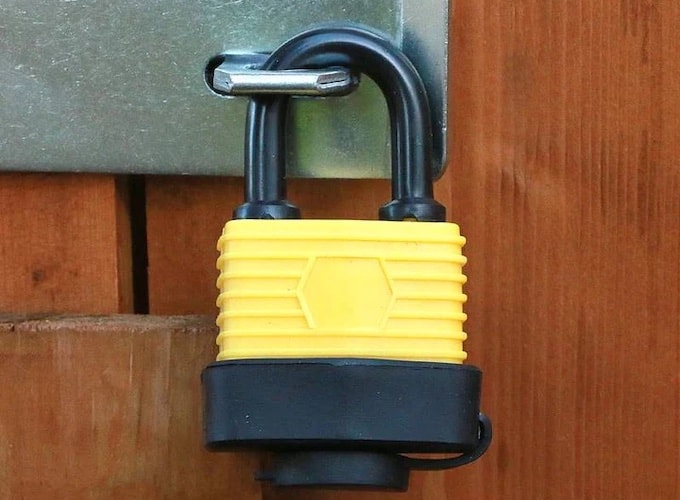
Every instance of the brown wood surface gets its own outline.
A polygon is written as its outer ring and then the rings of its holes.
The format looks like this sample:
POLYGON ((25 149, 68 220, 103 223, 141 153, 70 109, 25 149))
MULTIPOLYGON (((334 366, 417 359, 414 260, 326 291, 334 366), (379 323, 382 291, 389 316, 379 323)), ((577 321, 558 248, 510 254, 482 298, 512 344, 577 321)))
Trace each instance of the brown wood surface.
MULTIPOLYGON (((452 139, 449 170, 437 188, 467 238, 469 360, 485 371, 483 406, 495 423, 496 436, 491 452, 476 464, 445 473, 415 474, 410 493, 379 498, 679 498, 680 434, 678 423, 680 396, 680 162, 680 4, 672 0, 655 2, 638 0, 555 2, 539 0, 456 1, 453 21, 452 139)), ((240 182, 233 180, 149 178, 150 291, 152 312, 214 312, 214 242, 233 205, 240 201, 240 182), (186 282, 195 286, 180 292, 186 282)), ((293 181, 290 196, 314 217, 371 217, 387 192, 379 182, 293 181), (325 208, 338 190, 344 195, 342 205, 325 208)), ((267 499, 376 499, 375 494, 265 490, 267 499)))
MULTIPOLYGON (((414 474, 409 494, 263 490, 269 500, 516 498, 680 498, 680 44, 680 4, 674 0, 589 0, 549 2, 542 0, 457 0, 452 21, 451 139, 448 170, 436 189, 467 237, 469 361, 485 371, 483 406, 495 423, 495 441, 489 453, 475 464, 454 471, 414 474)), ((197 375, 215 353, 211 318, 115 318, 105 319, 4 320, 0 332, 0 432, 0 498, 204 498, 215 492, 223 498, 246 499, 261 495, 252 478, 256 457, 207 454, 200 448, 200 390, 197 375)), ((132 309, 129 223, 125 187, 110 176, 2 174, 0 182, 0 311, 112 313, 132 309)), ((150 309, 154 314, 214 314, 215 242, 242 190, 239 179, 147 178, 150 309)), ((309 217, 371 218, 390 192, 385 181, 293 180, 289 192, 309 217)))
POLYGON ((92 317, 0 318, 0 378, 4 383, 0 395, 0 499, 156 499, 173 498, 194 499, 217 498, 247 500, 261 497, 259 487, 252 478, 257 466, 257 456, 207 453, 202 445, 200 370, 214 358, 214 325, 211 317, 182 317, 114 316, 110 317, 92 317))
POLYGON ((2 173, 0 177, 0 286, 0 312, 38 312, 111 313, 132 311, 132 285, 129 218, 127 214, 126 186, 111 176, 60 174, 16 174, 2 173))

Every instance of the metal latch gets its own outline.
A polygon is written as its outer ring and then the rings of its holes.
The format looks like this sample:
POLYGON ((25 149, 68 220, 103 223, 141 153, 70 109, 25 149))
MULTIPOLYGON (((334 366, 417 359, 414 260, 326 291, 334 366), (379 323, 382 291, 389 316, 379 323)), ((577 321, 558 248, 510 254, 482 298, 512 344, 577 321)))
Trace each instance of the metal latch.
POLYGON ((206 75, 206 82, 211 89, 220 95, 229 96, 236 96, 258 94, 287 94, 305 96, 322 96, 345 95, 350 93, 358 86, 360 79, 359 75, 342 68, 335 68, 320 70, 287 70, 275 71, 258 69, 267 58, 267 54, 253 53, 249 54, 223 54, 224 60, 212 70, 210 63, 206 75))

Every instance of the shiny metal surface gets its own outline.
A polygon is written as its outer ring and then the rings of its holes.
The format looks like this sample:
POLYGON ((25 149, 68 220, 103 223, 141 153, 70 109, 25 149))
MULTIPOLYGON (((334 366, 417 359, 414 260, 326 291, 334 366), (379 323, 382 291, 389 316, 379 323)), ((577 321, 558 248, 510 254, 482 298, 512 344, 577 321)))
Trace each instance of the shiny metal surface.
POLYGON ((349 93, 356 83, 350 72, 345 70, 298 70, 266 71, 236 68, 228 62, 224 62, 214 70, 212 84, 213 90, 232 96, 258 94, 262 93, 271 94, 288 94, 314 96, 329 96, 349 93))
MULTIPOLYGON (((68 0, 50 3, 37 0, 0 0, 0 170, 117 172, 124 173, 241 175, 246 98, 217 98, 204 82, 204 68, 211 57, 228 51, 269 52, 292 35, 316 23, 345 20, 363 23, 384 31, 403 47, 423 76, 431 98, 435 125, 436 167, 443 165, 446 128, 446 94, 448 7, 446 0, 200 0, 109 0, 68 0)), ((324 99, 297 99, 291 115, 289 163, 292 175, 312 177, 386 177, 389 172, 388 122, 385 106, 375 85, 365 77, 358 91, 345 97, 324 99)))

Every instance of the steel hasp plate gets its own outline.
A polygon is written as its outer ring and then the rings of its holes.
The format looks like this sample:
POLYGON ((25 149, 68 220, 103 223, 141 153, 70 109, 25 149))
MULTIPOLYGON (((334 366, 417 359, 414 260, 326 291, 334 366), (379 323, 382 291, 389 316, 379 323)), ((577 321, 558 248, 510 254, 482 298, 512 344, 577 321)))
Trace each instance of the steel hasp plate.
MULTIPOLYGON (((210 57, 229 51, 269 52, 295 34, 312 25, 330 21, 352 21, 372 26, 388 34, 402 47, 423 76, 432 102, 436 173, 445 162, 448 7, 447 0, 289 0, 195 0, 110 0, 72 0, 56 2, 0 0, 0 170, 27 171, 78 171, 116 173, 222 175, 242 175, 246 98, 219 98, 205 85, 204 70, 210 57)), ((366 77, 357 92, 345 97, 320 99, 298 98, 292 108, 289 131, 289 170, 293 177, 377 178, 389 176, 389 126, 386 108, 377 87, 366 77)))

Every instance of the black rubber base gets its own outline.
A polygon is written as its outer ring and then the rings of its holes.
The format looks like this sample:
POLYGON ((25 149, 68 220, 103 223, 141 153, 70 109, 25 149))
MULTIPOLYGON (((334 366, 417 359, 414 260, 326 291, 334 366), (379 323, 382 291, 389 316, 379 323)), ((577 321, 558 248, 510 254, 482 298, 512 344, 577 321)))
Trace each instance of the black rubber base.
POLYGON ((280 486, 375 489, 403 491, 407 489, 410 469, 444 468, 469 462, 484 453, 490 439, 490 424, 480 426, 483 416, 479 414, 481 372, 475 367, 454 364, 358 359, 265 359, 216 362, 203 371, 205 444, 212 451, 227 451, 243 449, 275 451, 274 461, 270 469, 260 474, 259 478, 280 486), (406 458, 400 453, 462 453, 462 457, 427 462, 406 458))
POLYGON ((477 447, 481 373, 476 367, 453 364, 357 359, 267 359, 263 360, 224 361, 211 364, 203 371, 205 440, 207 448, 214 450, 257 449, 275 451, 336 451, 341 450, 402 453, 465 453, 477 447))
POLYGON ((317 487, 344 489, 369 489, 403 491, 408 489, 410 471, 404 459, 398 455, 366 452, 315 452, 279 453, 275 455, 272 466, 266 471, 258 475, 257 479, 271 482, 276 486, 317 487))

